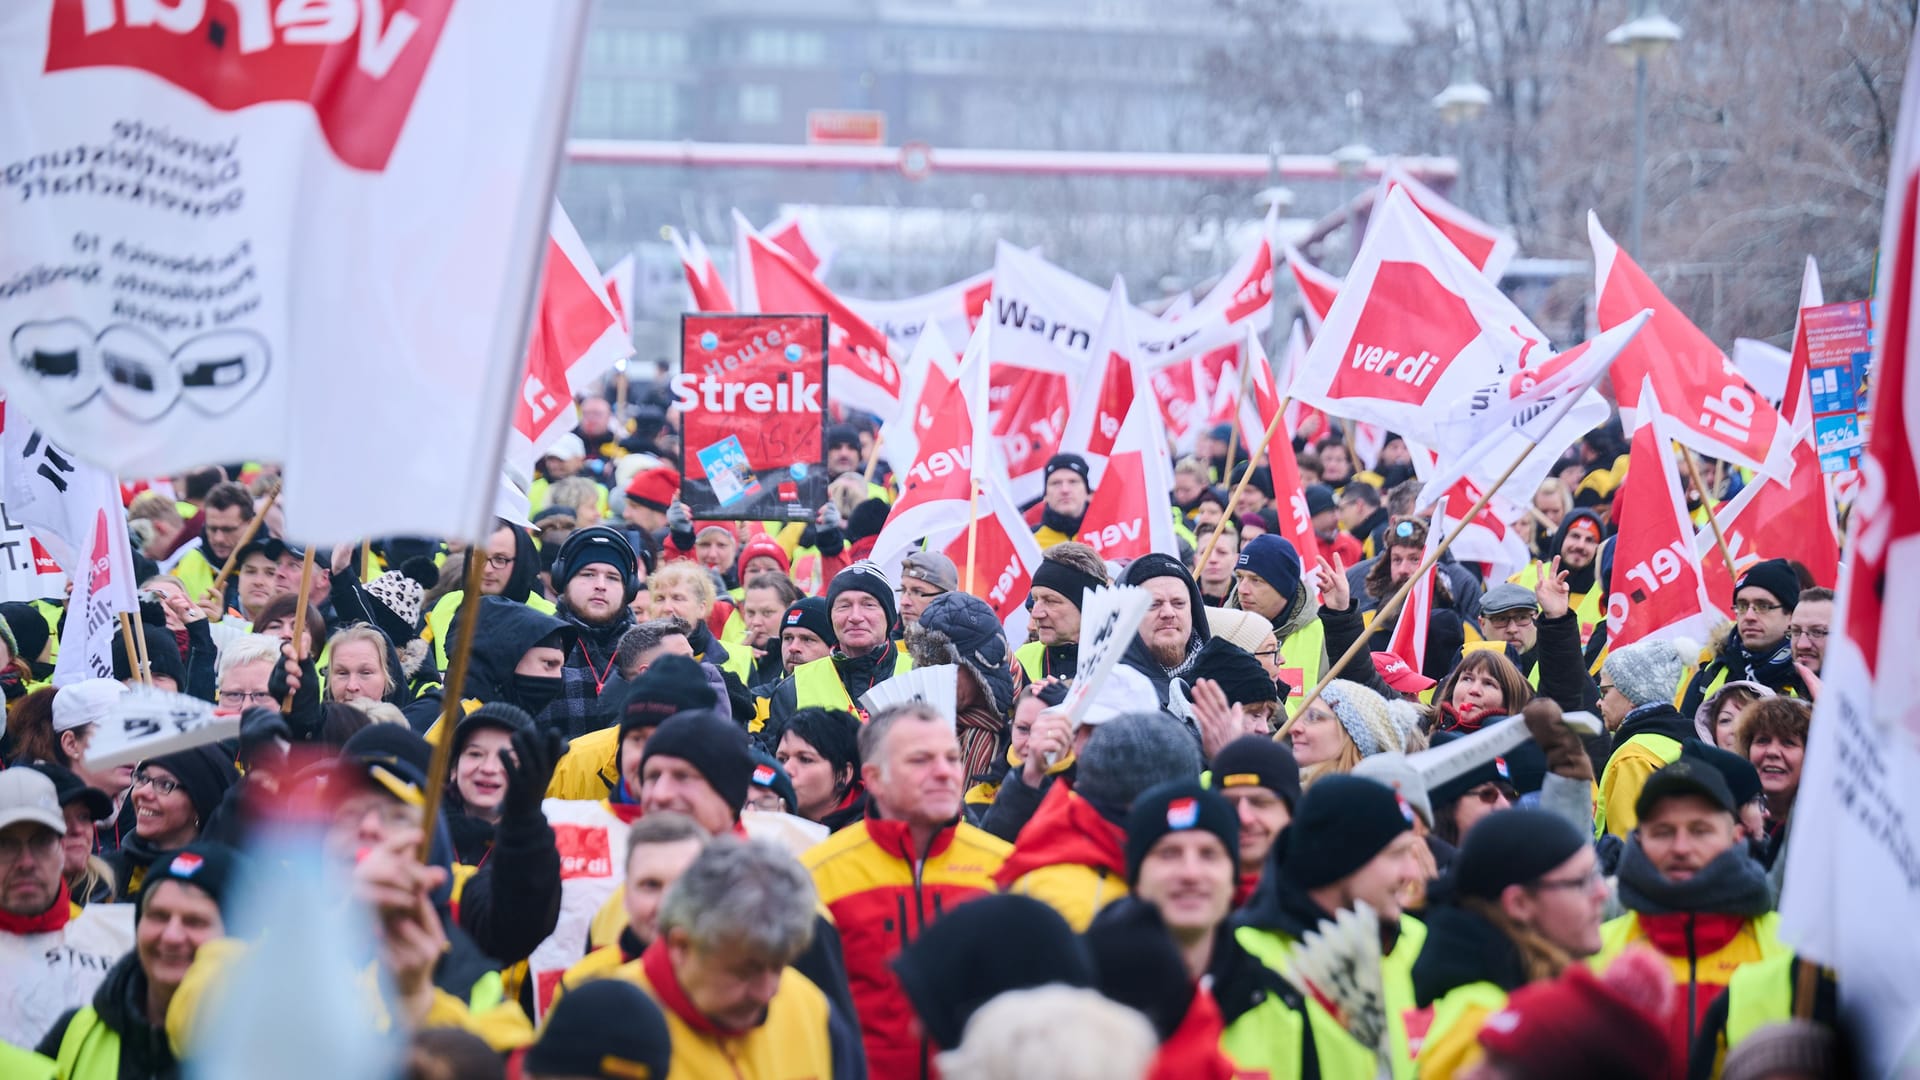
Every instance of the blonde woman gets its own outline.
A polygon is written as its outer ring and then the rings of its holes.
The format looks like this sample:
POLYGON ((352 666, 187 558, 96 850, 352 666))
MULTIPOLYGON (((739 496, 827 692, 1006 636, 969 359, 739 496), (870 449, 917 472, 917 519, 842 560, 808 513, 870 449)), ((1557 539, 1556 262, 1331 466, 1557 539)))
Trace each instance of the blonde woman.
POLYGON ((1406 751, 1408 732, 1404 727, 1418 719, 1414 715, 1396 716, 1381 696, 1361 684, 1334 679, 1299 718, 1289 733, 1294 757, 1300 766, 1303 785, 1310 785, 1321 776, 1349 773, 1363 758, 1387 751, 1406 751))

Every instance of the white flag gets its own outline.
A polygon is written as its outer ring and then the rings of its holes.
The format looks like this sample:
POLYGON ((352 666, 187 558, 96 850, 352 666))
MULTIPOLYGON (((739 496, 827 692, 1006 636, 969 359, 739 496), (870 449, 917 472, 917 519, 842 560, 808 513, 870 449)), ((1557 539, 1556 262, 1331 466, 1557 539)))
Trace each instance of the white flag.
POLYGON ((8 396, 61 444, 112 472, 168 473, 219 461, 279 459, 298 498, 287 506, 289 531, 312 540, 395 534, 483 536, 492 508, 586 5, 580 0, 536 4, 95 2, 17 0, 0 20, 0 100, 10 103, 0 142, 13 197, 0 200, 0 281, 31 283, 0 291, 0 332, 12 354, 1 368, 8 396), (368 497, 372 478, 406 498, 368 497))

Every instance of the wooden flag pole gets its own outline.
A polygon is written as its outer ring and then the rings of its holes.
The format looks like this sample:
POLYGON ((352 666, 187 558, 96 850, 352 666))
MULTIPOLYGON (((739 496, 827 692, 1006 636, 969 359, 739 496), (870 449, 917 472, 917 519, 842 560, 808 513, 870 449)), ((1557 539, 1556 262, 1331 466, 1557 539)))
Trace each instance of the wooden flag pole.
POLYGON ((152 665, 144 632, 145 625, 136 614, 130 619, 135 628, 132 634, 132 643, 135 650, 130 656, 137 654, 137 661, 142 681, 145 685, 152 686, 152 665))
POLYGON ((1297 720, 1354 659, 1368 646, 1371 636, 1371 626, 1396 616, 1416 583, 1429 572, 1471 521, 1484 509, 1492 497, 1521 465, 1537 444, 1537 440, 1529 443, 1523 451, 1485 491, 1432 552, 1425 556, 1421 564, 1378 611, 1373 620, 1303 699, 1271 738, 1281 741, 1297 720))
POLYGON ((1707 512, 1707 520, 1721 555, 1727 565, 1730 576, 1737 580, 1739 573, 1716 514, 1714 505, 1708 501, 1708 490, 1703 483, 1691 450, 1675 442, 1676 446, 1680 449, 1686 470, 1693 485, 1700 492, 1702 504, 1707 512))
POLYGON ((218 604, 222 601, 226 582, 236 567, 237 559, 243 549, 254 539, 278 497, 279 491, 277 486, 267 497, 264 503, 248 523, 235 546, 213 581, 210 590, 218 604))
POLYGON ((880 459, 879 455, 884 436, 883 430, 875 430, 873 445, 869 455, 869 460, 864 470, 863 479, 866 484, 871 485, 880 459))
POLYGON ((144 651, 136 647, 136 643, 142 635, 137 635, 133 628, 132 616, 126 612, 119 612, 118 616, 124 644, 130 664, 135 668, 135 675, 142 685, 151 685, 150 671, 143 655, 144 651))
MULTIPOLYGON (((292 649, 296 664, 299 662, 306 623, 315 558, 315 550, 310 544, 304 552, 291 640, 292 649)), ((282 713, 290 712, 293 705, 293 692, 289 691, 282 703, 282 713)))
POLYGON ((443 686, 443 702, 429 767, 425 794, 425 831, 418 854, 423 865, 429 863, 431 845, 450 769, 454 727, 462 713, 462 695, 476 627, 485 559, 471 556, 483 549, 477 542, 470 549, 465 564, 463 597, 456 616, 459 625, 449 652, 450 665, 443 686))
POLYGON ((974 591, 977 544, 977 515, 979 488, 977 480, 970 477, 970 490, 968 516, 967 547, 965 582, 965 591, 971 595, 974 591))
POLYGON ((371 548, 371 538, 363 538, 360 546, 361 550, 361 558, 359 572, 359 579, 363 584, 373 580, 373 556, 371 548))
POLYGON ((1227 526, 1240 496, 1251 479, 1253 469, 1250 461, 1256 460, 1264 453, 1282 423, 1290 398, 1283 398, 1279 403, 1273 418, 1269 423, 1249 461, 1249 466, 1230 494, 1220 526, 1210 535, 1208 543, 1195 566, 1204 567, 1218 541, 1220 531, 1227 526))

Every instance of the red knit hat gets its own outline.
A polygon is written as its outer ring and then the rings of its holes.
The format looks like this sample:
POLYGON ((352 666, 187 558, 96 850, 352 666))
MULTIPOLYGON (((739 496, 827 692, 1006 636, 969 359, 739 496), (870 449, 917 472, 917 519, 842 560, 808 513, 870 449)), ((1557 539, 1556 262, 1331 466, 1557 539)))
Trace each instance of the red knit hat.
POLYGON ((660 466, 635 473, 627 486, 626 493, 628 498, 657 511, 665 512, 677 496, 681 481, 679 472, 670 466, 660 466))
POLYGON ((741 576, 744 585, 745 568, 752 559, 763 556, 772 558, 777 562, 782 573, 790 573, 791 563, 788 554, 779 542, 772 536, 762 533, 750 540, 742 547, 736 569, 741 576))
POLYGON ((1638 949, 1621 954, 1604 978, 1595 976, 1585 964, 1574 964, 1555 980, 1530 984, 1514 992, 1503 1009, 1488 1016, 1478 1034, 1479 1043, 1492 1060, 1529 1076, 1554 1075, 1558 1080, 1634 1076, 1666 1076, 1674 1073, 1671 1043, 1662 1024, 1673 982, 1662 960, 1638 949))

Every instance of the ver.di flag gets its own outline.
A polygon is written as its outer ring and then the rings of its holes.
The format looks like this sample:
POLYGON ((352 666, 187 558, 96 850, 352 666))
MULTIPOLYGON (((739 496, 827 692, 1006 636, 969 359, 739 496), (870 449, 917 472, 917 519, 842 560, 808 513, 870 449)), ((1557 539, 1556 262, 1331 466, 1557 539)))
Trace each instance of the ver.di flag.
POLYGON ((705 313, 730 313, 736 310, 733 299, 708 250, 697 233, 690 232, 685 238, 676 230, 668 227, 667 234, 681 262, 688 288, 693 311, 705 313))
POLYGON ((1134 359, 1127 314, 1130 307, 1124 282, 1115 277, 1093 350, 1095 359, 1067 413, 1065 429, 1058 445, 1059 452, 1080 454, 1088 463, 1090 484, 1096 489, 1102 481, 1108 457, 1113 453, 1121 427, 1135 399, 1148 397, 1140 391, 1138 366, 1134 359))
POLYGON ((1543 334, 1415 207, 1404 187, 1391 188, 1333 305, 1295 376, 1293 396, 1337 416, 1377 424, 1411 439, 1434 443, 1443 409, 1481 385, 1519 372, 1533 351, 1547 348, 1543 334))
POLYGON ((1291 273, 1301 300, 1302 315, 1309 330, 1316 334, 1331 309, 1341 286, 1340 279, 1314 266, 1291 244, 1282 244, 1283 257, 1291 273))
POLYGON ((1395 187, 1404 188, 1414 204, 1459 251, 1491 281, 1498 282, 1517 250, 1517 244, 1512 231, 1496 227, 1468 213, 1413 177, 1397 164, 1392 164, 1382 174, 1378 190, 1381 198, 1395 187))
POLYGON ((0 335, 10 344, 4 390, 49 436, 111 472, 170 473, 224 460, 279 459, 298 498, 287 505, 289 531, 308 539, 404 534, 480 537, 487 530, 520 366, 586 4, 338 3, 334 5, 19 1, 0 18, 0 99, 11 106, 0 129, 0 160, 11 194, 0 202, 0 335), (369 476, 407 498, 367 498, 369 476))
POLYGON ((1590 211, 1589 233, 1596 260, 1596 319, 1603 330, 1617 326, 1648 308, 1655 312, 1649 323, 1621 353, 1611 370, 1612 384, 1622 412, 1630 417, 1638 408, 1642 383, 1653 386, 1680 442, 1700 453, 1782 479, 1789 471, 1790 447, 1779 414, 1707 336, 1667 299, 1628 254, 1621 250, 1590 211))
POLYGON ((931 352, 918 400, 911 405, 917 451, 898 475, 902 485, 868 559, 889 580, 897 580, 899 563, 907 553, 925 546, 940 550, 953 536, 965 534, 970 509, 977 511, 974 494, 978 481, 991 472, 991 449, 985 416, 986 372, 993 333, 991 323, 982 321, 957 361, 946 352, 931 352))
POLYGON ((1882 236, 1871 431, 1861 458, 1862 488, 1850 514, 1850 541, 1791 824, 1781 915, 1780 936, 1804 956, 1836 970, 1842 1019, 1861 1037, 1861 1076, 1910 1075, 1920 1064, 1920 936, 1884 933, 1889 914, 1901 919, 1920 909, 1920 664, 1913 663, 1913 615, 1920 596, 1920 473, 1914 441, 1920 434, 1920 384, 1910 367, 1920 336, 1914 313, 1920 286, 1915 247, 1920 241, 1920 51, 1911 51, 1899 114, 1882 236))
POLYGON ((1398 614, 1388 651, 1399 658, 1415 671, 1425 673, 1428 639, 1433 603, 1434 577, 1437 572, 1437 550, 1445 532, 1447 500, 1441 499, 1437 506, 1426 539, 1423 560, 1436 560, 1415 583, 1398 614))
POLYGON ((1652 385, 1642 388, 1640 424, 1632 437, 1630 456, 1633 464, 1616 497, 1613 518, 1618 525, 1606 612, 1609 648, 1616 650, 1642 640, 1685 638, 1704 643, 1717 617, 1705 590, 1705 576, 1693 544, 1693 532, 1671 447, 1675 434, 1652 385))
POLYGON ((1105 561, 1125 562, 1153 552, 1176 555, 1177 543, 1172 527, 1170 482, 1171 478, 1164 438, 1159 429, 1157 406, 1137 394, 1116 437, 1104 476, 1090 498, 1077 540, 1094 548, 1105 561))

